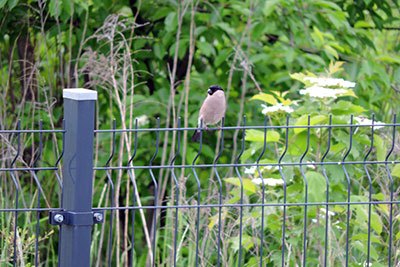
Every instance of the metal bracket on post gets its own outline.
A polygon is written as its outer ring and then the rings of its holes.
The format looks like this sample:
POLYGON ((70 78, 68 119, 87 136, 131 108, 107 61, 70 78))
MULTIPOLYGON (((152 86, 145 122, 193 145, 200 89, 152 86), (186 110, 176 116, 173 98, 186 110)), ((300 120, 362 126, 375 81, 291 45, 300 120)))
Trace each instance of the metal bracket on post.
POLYGON ((82 212, 60 211, 50 211, 49 214, 49 223, 53 225, 62 225, 81 226, 85 225, 88 226, 90 225, 102 223, 104 220, 104 215, 103 211, 89 212, 82 212))

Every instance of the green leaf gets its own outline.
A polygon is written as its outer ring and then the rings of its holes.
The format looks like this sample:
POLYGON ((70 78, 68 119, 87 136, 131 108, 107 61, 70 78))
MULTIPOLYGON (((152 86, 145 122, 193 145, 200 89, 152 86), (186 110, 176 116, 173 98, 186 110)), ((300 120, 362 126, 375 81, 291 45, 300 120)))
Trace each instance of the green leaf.
POLYGON ((309 171, 305 173, 308 183, 309 197, 309 201, 312 202, 320 202, 324 201, 325 197, 326 180, 325 180, 324 176, 317 172, 311 171, 309 171))
POLYGON ((59 17, 59 16, 61 12, 61 0, 50 0, 49 7, 49 11, 51 16, 56 18, 59 17))
POLYGON ((0 0, 0 8, 3 8, 7 2, 7 0, 0 0))
POLYGON ((297 80, 301 82, 307 86, 311 85, 311 83, 310 82, 305 80, 304 78, 307 77, 316 77, 316 75, 310 72, 305 73, 307 74, 301 73, 297 73, 289 74, 289 76, 293 79, 297 80))
POLYGON ((374 139, 376 151, 377 156, 377 160, 380 161, 384 161, 386 157, 386 150, 387 150, 385 142, 379 135, 375 134, 374 135, 374 139))
POLYGON ((395 176, 400 178, 400 164, 396 164, 393 168, 391 172, 392 176, 395 176))
MULTIPOLYGON (((258 189, 256 185, 251 181, 251 179, 246 178, 242 178, 243 187, 244 191, 250 194, 250 195, 256 193, 257 193, 258 189)), ((231 177, 233 178, 227 178, 223 179, 228 183, 236 186, 240 188, 241 186, 240 179, 236 177, 231 177)))
POLYGON ((18 0, 9 0, 8 3, 9 10, 11 10, 18 4, 18 0))
POLYGON ((372 211, 371 216, 371 226, 374 231, 378 234, 381 234, 382 230, 382 222, 380 216, 374 211, 372 211))
MULTIPOLYGON (((242 237, 242 245, 243 249, 248 250, 252 249, 254 246, 255 245, 254 238, 253 236, 248 236, 250 235, 243 234, 242 237)), ((236 252, 237 251, 239 250, 240 244, 240 238, 239 236, 235 236, 230 239, 231 247, 232 250, 236 252)))
MULTIPOLYGON (((327 121, 328 117, 325 115, 315 115, 317 116, 312 116, 310 119, 310 125, 316 125, 327 121)), ((296 120, 295 126, 307 126, 308 120, 308 115, 304 115, 302 116, 296 120)), ((294 128, 294 133, 297 134, 298 134, 306 130, 308 128, 304 127, 306 128, 294 128)))
POLYGON ((253 96, 250 100, 260 100, 267 103, 271 105, 276 105, 278 102, 274 96, 269 94, 261 93, 258 94, 253 96))
POLYGON ((235 30, 227 23, 221 22, 219 23, 217 23, 216 26, 227 33, 231 35, 235 35, 236 34, 235 30))
POLYGON ((341 115, 350 114, 357 115, 361 114, 366 111, 363 107, 356 105, 348 101, 341 100, 336 103, 335 103, 331 106, 331 110, 334 115, 341 115))
POLYGON ((207 57, 212 56, 210 55, 215 55, 215 50, 213 46, 210 43, 206 42, 196 42, 196 46, 198 47, 202 54, 206 56, 207 57))
POLYGON ((269 1, 265 1, 265 4, 263 10, 263 14, 267 17, 272 13, 274 12, 277 6, 280 2, 280 0, 267 0, 269 1))
POLYGON ((74 1, 72 0, 62 0, 62 8, 63 6, 62 10, 64 10, 67 15, 68 18, 72 16, 73 11, 74 1))
POLYGON ((132 9, 131 8, 127 6, 125 6, 121 7, 118 11, 117 14, 121 15, 123 17, 133 17, 132 9))
MULTIPOLYGON (((264 142, 264 132, 263 130, 259 130, 249 129, 251 130, 247 130, 246 133, 245 139, 246 141, 259 142, 264 142)), ((278 142, 280 138, 280 136, 278 132, 276 131, 267 129, 266 143, 267 142, 278 142)))
POLYGON ((332 56, 336 59, 340 58, 339 57, 339 56, 337 52, 332 46, 328 45, 324 45, 324 50, 327 54, 332 56))
POLYGON ((177 16, 175 12, 173 12, 169 14, 168 15, 165 19, 164 25, 165 23, 165 29, 169 32, 171 32, 175 30, 177 26, 178 20, 177 16))

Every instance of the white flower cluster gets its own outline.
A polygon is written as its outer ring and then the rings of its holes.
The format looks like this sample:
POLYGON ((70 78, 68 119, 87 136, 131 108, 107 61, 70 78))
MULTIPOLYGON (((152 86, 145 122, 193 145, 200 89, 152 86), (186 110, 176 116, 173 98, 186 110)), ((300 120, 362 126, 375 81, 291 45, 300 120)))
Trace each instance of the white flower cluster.
POLYGON ((263 179, 259 178, 255 178, 257 179, 252 179, 252 182, 257 185, 262 185, 264 181, 264 185, 275 187, 274 186, 282 185, 284 183, 282 179, 268 178, 263 179))
MULTIPOLYGON (((245 168, 244 172, 245 174, 249 174, 251 175, 255 174, 255 173, 257 169, 257 163, 254 163, 254 166, 252 166, 249 168, 245 168)), ((278 170, 278 167, 276 166, 264 166, 260 168, 260 171, 263 172, 264 170, 268 170, 274 172, 272 171, 278 170)))
POLYGON ((148 116, 144 115, 140 115, 142 116, 139 116, 135 118, 137 121, 137 123, 139 127, 142 126, 147 125, 149 122, 148 116))
MULTIPOLYGON (((327 210, 325 208, 321 208, 320 212, 321 210, 321 213, 319 215, 320 219, 324 219, 326 218, 327 210)), ((331 211, 328 211, 328 218, 329 218, 336 215, 336 213, 331 211)), ((313 218, 315 219, 312 219, 313 224, 314 223, 317 223, 317 219, 313 218)))
POLYGON ((262 104, 261 105, 263 108, 262 113, 265 115, 272 113, 278 112, 283 111, 281 112, 291 113, 295 110, 291 107, 287 105, 284 105, 280 103, 275 104, 277 105, 269 106, 262 104))
POLYGON ((345 89, 333 89, 317 86, 312 86, 305 89, 300 90, 300 94, 303 95, 309 95, 310 97, 319 98, 335 98, 335 99, 339 96, 347 93, 348 91, 345 89))
POLYGON ((356 83, 344 80, 345 79, 336 78, 332 78, 314 77, 305 77, 304 80, 309 82, 315 85, 323 87, 333 87, 350 88, 354 88, 356 84, 356 83))
POLYGON ((252 166, 249 168, 245 168, 244 173, 247 174, 254 174, 256 171, 257 167, 256 166, 252 166))
POLYGON ((356 83, 344 80, 344 79, 333 78, 315 77, 305 77, 304 80, 311 83, 311 86, 304 89, 300 90, 300 94, 304 95, 308 95, 315 98, 332 98, 336 99, 336 98, 349 92, 352 89, 348 89, 355 87, 356 83))
MULTIPOLYGON (((356 124, 362 125, 366 125, 370 126, 372 125, 372 120, 370 120, 364 117, 354 117, 354 119, 356 122, 356 124)), ((374 124, 374 129, 379 129, 385 127, 381 124, 385 124, 385 123, 377 121, 375 121, 373 122, 374 124), (375 126, 377 124, 380 126, 375 126)))

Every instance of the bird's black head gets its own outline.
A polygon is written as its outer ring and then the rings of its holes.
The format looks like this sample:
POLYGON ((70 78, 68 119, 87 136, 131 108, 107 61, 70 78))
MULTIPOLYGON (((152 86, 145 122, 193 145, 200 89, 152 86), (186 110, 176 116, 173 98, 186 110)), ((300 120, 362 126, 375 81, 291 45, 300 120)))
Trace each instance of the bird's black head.
POLYGON ((208 92, 209 95, 213 95, 216 91, 220 90, 223 91, 223 90, 220 86, 216 85, 213 85, 209 87, 208 92))

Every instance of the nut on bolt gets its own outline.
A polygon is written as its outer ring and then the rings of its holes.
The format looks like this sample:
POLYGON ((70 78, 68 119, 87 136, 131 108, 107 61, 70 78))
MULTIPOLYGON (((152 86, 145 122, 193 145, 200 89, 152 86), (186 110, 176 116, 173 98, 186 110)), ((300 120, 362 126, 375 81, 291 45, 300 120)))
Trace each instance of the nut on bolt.
POLYGON ((54 217, 54 221, 58 223, 62 223, 64 220, 64 216, 61 214, 56 214, 54 217))
POLYGON ((101 213, 97 213, 99 212, 95 213, 94 212, 93 216, 96 221, 99 222, 103 221, 103 214, 101 213))

